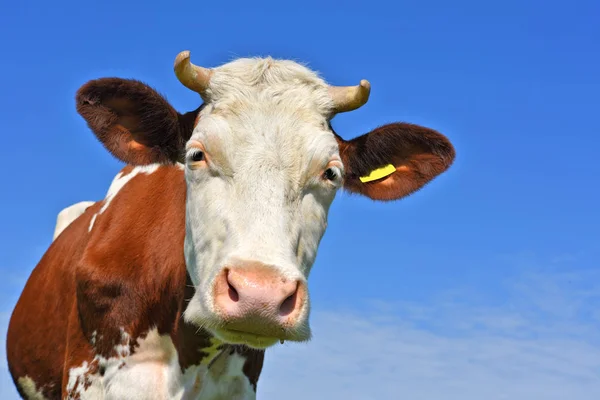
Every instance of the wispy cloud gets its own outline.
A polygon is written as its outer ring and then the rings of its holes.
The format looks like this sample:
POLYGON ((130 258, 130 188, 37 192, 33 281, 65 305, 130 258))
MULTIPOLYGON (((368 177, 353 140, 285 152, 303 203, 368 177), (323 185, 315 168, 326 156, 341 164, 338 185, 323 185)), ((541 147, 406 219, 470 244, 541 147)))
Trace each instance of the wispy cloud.
POLYGON ((310 344, 280 346, 269 353, 259 388, 262 399, 279 399, 284 393, 287 400, 312 398, 369 399, 391 399, 532 400, 583 400, 600 398, 600 324, 598 309, 600 305, 600 271, 568 268, 542 268, 529 264, 518 279, 505 283, 503 296, 487 302, 478 290, 455 290, 427 303, 394 304, 374 302, 369 313, 337 312, 331 311, 316 313, 313 319, 314 339, 310 344))
MULTIPOLYGON (((563 259, 545 264, 525 262, 518 278, 512 277, 494 285, 500 294, 489 298, 481 288, 459 288, 439 295, 424 303, 391 303, 378 300, 370 301, 368 311, 317 309, 312 318, 314 338, 310 343, 278 346, 267 353, 264 371, 259 383, 258 399, 328 399, 427 400, 450 399, 473 400, 589 400, 600 398, 600 297, 600 270, 574 268, 572 259, 563 259)), ((0 398, 9 400, 17 398, 6 368, 4 341, 9 312, 0 312, 0 355, 3 359, 0 369, 0 398)), ((10 312, 12 303, 1 307, 10 312)))

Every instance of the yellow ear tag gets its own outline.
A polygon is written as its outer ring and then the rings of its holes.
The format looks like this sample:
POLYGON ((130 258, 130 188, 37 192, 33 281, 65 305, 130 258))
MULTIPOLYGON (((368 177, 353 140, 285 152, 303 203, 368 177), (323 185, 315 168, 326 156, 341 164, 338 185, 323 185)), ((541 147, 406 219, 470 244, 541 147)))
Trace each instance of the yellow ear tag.
POLYGON ((386 166, 373 170, 368 176, 360 177, 360 181, 364 183, 372 181, 377 180, 390 175, 396 172, 396 168, 391 164, 386 165, 386 166))

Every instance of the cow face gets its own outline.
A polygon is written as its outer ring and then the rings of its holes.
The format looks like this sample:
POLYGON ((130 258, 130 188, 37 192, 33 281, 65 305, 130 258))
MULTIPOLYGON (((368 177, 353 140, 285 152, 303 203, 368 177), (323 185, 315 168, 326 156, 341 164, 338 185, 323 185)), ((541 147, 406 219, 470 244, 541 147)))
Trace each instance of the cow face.
POLYGON ((192 65, 187 51, 176 58, 175 72, 184 85, 200 94, 204 101, 203 107, 186 114, 179 114, 154 90, 139 82, 112 78, 88 82, 78 93, 78 110, 106 148, 123 161, 138 165, 181 162, 187 187, 185 253, 188 272, 197 291, 185 312, 185 320, 209 330, 223 341, 264 348, 280 340, 302 341, 310 339, 308 277, 326 227, 329 207, 340 188, 378 200, 395 200, 414 192, 448 168, 454 159, 454 148, 444 136, 427 128, 399 123, 383 126, 348 142, 332 131, 329 122, 336 113, 353 110, 366 103, 370 88, 366 81, 355 87, 331 87, 312 71, 294 62, 269 59, 240 59, 210 70, 192 65))

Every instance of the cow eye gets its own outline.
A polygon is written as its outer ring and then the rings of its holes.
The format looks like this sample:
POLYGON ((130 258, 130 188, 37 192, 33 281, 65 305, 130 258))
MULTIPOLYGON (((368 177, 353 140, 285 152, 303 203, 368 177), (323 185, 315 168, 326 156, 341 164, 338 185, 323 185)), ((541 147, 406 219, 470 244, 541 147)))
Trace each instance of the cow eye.
POLYGON ((199 162, 203 161, 205 157, 203 152, 199 150, 195 150, 190 156, 190 161, 193 162, 199 162))
POLYGON ((336 180, 338 176, 337 172, 332 168, 328 168, 328 169, 324 171, 323 175, 325 179, 332 181, 336 180))

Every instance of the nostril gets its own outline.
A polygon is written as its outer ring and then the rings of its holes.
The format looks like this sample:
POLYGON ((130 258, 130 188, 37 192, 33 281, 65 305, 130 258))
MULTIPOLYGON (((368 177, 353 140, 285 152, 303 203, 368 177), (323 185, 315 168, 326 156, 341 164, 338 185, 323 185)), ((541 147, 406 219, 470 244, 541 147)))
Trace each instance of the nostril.
POLYGON ((236 302, 239 301, 239 295, 236 289, 228 282, 228 291, 229 297, 232 301, 236 302))
POLYGON ((228 286, 228 294, 231 301, 235 302, 239 301, 239 294, 235 287, 231 282, 230 277, 230 271, 229 269, 225 269, 224 274, 225 280, 228 286))
POLYGON ((296 304, 298 296, 297 297, 298 291, 298 283, 293 293, 284 300, 281 304, 279 308, 279 315, 283 317, 287 316, 293 312, 296 307, 296 304))

